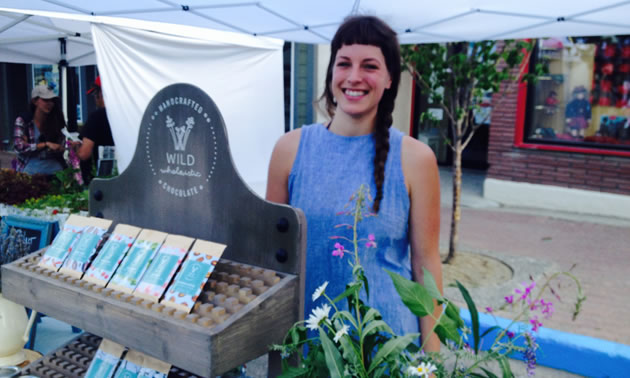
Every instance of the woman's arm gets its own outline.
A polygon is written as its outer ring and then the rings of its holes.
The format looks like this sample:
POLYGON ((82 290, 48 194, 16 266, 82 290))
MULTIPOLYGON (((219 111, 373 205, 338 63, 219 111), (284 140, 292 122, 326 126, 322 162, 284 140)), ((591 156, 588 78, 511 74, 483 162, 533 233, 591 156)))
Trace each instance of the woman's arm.
MULTIPOLYGON (((439 251, 440 203, 440 182, 436 159, 432 150, 426 145, 410 137, 405 136, 402 145, 402 163, 405 180, 410 199, 409 235, 411 250, 411 261, 413 277, 416 282, 423 283, 423 268, 427 269, 434 277, 440 291, 442 291, 442 272, 439 251)), ((431 317, 427 316, 420 319, 420 325, 423 343, 429 337, 425 344, 425 351, 440 351, 440 341, 435 333, 429 334, 435 323, 431 317)), ((441 306, 436 306, 434 313, 436 319, 442 312, 441 306)))
POLYGON ((288 180, 298 149, 301 133, 301 129, 297 129, 283 135, 276 144, 273 151, 269 166, 266 193, 266 199, 273 202, 287 204, 289 201, 288 184, 288 180))

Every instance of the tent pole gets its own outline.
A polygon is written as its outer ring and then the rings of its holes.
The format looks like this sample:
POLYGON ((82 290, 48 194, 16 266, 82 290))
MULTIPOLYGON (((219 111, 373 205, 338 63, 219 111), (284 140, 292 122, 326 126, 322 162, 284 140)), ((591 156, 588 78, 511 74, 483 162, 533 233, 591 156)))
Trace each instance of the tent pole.
POLYGON ((289 104, 290 110, 289 127, 289 131, 295 128, 294 120, 295 98, 295 73, 296 69, 295 64, 296 63, 295 58, 295 42, 291 42, 290 53, 290 100, 289 104))
POLYGON ((66 59, 66 38, 59 38, 60 46, 60 59, 59 63, 61 80, 62 104, 62 108, 66 125, 68 121, 67 96, 67 67, 68 63, 66 59))

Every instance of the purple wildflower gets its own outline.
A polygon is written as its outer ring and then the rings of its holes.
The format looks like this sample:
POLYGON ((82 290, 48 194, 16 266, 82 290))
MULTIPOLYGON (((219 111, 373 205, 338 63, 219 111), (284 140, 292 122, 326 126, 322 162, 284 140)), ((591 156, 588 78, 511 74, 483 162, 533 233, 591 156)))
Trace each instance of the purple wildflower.
POLYGON ((339 243, 335 243, 335 249, 332 253, 333 256, 338 256, 341 258, 343 258, 345 249, 343 245, 339 243))
POLYGON ((535 281, 532 281, 530 285, 525 288, 525 292, 523 296, 523 299, 531 295, 531 293, 535 286, 535 281))
POLYGON ((542 326, 542 323, 538 320, 537 316, 534 316, 531 320, 530 318, 530 322, 532 325, 532 331, 537 332, 540 326, 542 326))
POLYGON ((514 296, 512 295, 505 297, 505 301, 509 304, 513 304, 514 298, 514 296))
POLYGON ((375 238, 374 234, 369 234, 368 237, 368 242, 364 245, 368 248, 372 248, 370 247, 376 248, 377 246, 376 241, 375 243, 375 238))
POLYGON ((492 307, 487 307, 485 308, 488 313, 492 313, 493 311, 492 307))
POLYGON ((525 333, 525 337, 527 346, 526 350, 524 352, 524 357, 527 363, 527 368, 528 376, 532 376, 535 375, 536 361, 536 353, 538 346, 535 340, 534 336, 529 333, 525 333))
POLYGON ((511 339, 515 337, 515 333, 510 331, 506 331, 506 335, 511 339))
POLYGON ((525 288, 524 291, 519 289, 516 289, 514 290, 516 294, 522 294, 519 299, 525 301, 528 296, 530 296, 532 291, 535 286, 535 282, 532 282, 530 285, 522 284, 525 288))
POLYGON ((554 311, 553 303, 544 301, 544 299, 540 299, 541 310, 542 314, 547 318, 551 317, 554 311))

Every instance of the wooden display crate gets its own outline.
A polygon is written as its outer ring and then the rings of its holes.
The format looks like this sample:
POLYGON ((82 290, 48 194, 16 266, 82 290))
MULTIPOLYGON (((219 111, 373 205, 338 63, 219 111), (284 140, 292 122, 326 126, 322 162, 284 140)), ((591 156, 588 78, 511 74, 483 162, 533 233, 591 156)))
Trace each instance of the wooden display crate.
MULTIPOLYGON (((42 250, 2 267, 3 294, 6 298, 54 318, 60 319, 84 330, 140 351, 202 376, 215 376, 266 353, 271 343, 279 343, 288 329, 298 317, 295 304, 298 293, 297 276, 278 273, 276 282, 255 298, 222 321, 208 327, 197 324, 188 319, 179 319, 170 314, 156 311, 148 301, 133 302, 128 296, 114 297, 115 292, 93 284, 42 268, 37 266, 42 250)), ((223 259, 211 277, 220 276, 230 264, 223 259)))
MULTIPOLYGON (((187 84, 174 84, 163 89, 155 95, 144 112, 134 156, 128 167, 117 177, 110 179, 95 179, 90 183, 89 215, 113 220, 112 229, 119 223, 220 243, 227 246, 221 258, 225 261, 275 272, 280 280, 218 324, 208 327, 158 312, 142 303, 129 303, 130 297, 118 298, 106 289, 102 290, 57 273, 51 274, 34 266, 44 249, 1 268, 3 295, 8 299, 40 312, 202 376, 215 376, 267 352, 270 344, 280 342, 292 324, 303 318, 306 235, 305 215, 299 209, 266 201, 255 194, 236 172, 229 150, 227 135, 222 116, 211 98, 198 88, 187 84)), ((222 274, 218 265, 211 278, 222 274)))

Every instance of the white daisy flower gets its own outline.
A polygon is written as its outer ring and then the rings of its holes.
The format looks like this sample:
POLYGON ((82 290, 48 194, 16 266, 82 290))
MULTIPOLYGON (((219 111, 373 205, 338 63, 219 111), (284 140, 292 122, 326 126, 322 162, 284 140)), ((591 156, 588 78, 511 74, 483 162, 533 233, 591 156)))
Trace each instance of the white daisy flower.
POLYGON ((336 333, 334 337, 334 341, 335 343, 339 342, 339 341, 343 335, 347 335, 348 334, 349 326, 347 325, 343 325, 343 327, 338 331, 336 333))
POLYGON ((436 366, 430 363, 422 362, 420 365, 416 366, 409 366, 407 370, 408 375, 423 377, 424 378, 428 378, 433 372, 437 370, 436 366))
POLYGON ((323 295, 328 284, 328 281, 326 281, 313 292, 312 297, 312 301, 316 301, 321 295, 323 295))
POLYGON ((310 330, 318 330, 319 324, 323 319, 327 318, 331 308, 328 304, 325 304, 320 307, 315 308, 309 316, 309 318, 306 322, 307 328, 310 330))

